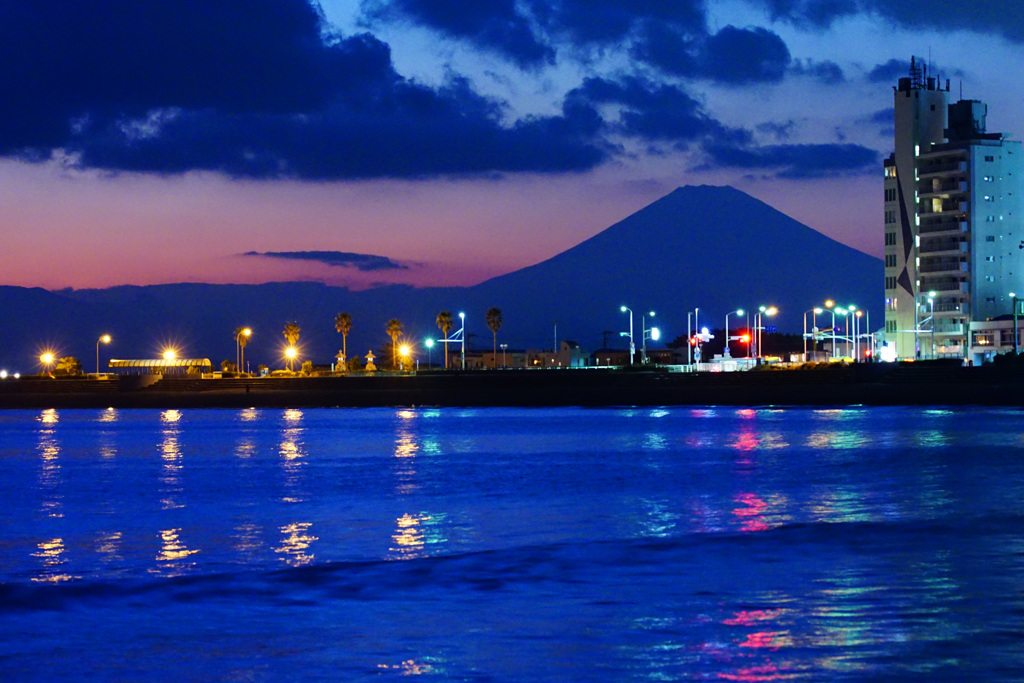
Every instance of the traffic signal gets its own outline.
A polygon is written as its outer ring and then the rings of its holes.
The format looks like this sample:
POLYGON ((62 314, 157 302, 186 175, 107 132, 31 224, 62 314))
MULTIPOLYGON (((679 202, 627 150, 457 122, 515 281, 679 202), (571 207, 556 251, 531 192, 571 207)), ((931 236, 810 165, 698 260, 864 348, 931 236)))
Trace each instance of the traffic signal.
POLYGON ((691 336, 689 340, 691 346, 696 346, 698 342, 698 338, 695 336, 691 336))
POLYGON ((743 343, 748 343, 750 342, 750 338, 749 334, 744 334, 739 337, 739 340, 743 343))

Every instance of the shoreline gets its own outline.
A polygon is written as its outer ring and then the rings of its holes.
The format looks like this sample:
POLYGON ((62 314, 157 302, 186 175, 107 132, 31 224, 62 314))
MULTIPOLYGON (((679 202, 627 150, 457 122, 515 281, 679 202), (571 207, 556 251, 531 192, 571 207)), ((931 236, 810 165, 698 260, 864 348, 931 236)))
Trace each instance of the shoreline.
POLYGON ((34 377, 0 381, 0 409, 91 408, 395 407, 402 406, 475 407, 638 406, 736 406, 967 405, 1024 406, 1024 369, 989 366, 972 368, 950 363, 866 364, 806 370, 798 369, 764 370, 729 373, 672 373, 656 370, 531 370, 422 373, 418 374, 280 378, 185 379, 168 377, 141 389, 118 379, 58 379, 34 377))

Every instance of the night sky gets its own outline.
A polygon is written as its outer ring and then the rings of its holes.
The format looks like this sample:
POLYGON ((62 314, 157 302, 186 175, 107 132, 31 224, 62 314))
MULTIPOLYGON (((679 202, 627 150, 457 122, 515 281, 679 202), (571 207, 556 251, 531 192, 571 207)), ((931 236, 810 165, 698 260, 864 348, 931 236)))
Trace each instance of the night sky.
POLYGON ((331 0, 175 0, 2 2, 0 10, 0 223, 0 284, 57 288, 183 282, 244 283, 308 279, 360 288, 389 281, 426 285, 466 285, 540 261, 576 244, 683 184, 731 184, 847 245, 882 256, 881 161, 892 147, 892 88, 915 54, 931 63, 931 74, 951 81, 951 92, 989 103, 989 130, 1024 135, 1023 17, 1017 2, 783 0, 714 2, 647 0, 331 0))

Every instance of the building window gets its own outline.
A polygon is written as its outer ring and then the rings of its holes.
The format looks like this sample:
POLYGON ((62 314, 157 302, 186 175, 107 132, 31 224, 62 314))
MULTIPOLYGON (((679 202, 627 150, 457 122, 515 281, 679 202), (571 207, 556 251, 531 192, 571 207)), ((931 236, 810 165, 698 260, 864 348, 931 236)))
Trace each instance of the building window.
POLYGON ((992 162, 994 161, 994 157, 992 156, 985 156, 984 160, 987 162, 992 162))
POLYGON ((885 246, 895 246, 897 243, 897 236, 895 232, 887 232, 885 235, 885 246))
POLYGON ((896 267, 897 263, 897 258, 896 254, 885 254, 885 267, 896 267))
POLYGON ((994 276, 986 276, 985 279, 986 282, 994 282, 994 276))
POLYGON ((987 297, 986 300, 986 302, 993 303, 995 302, 995 297, 987 297))
POLYGON ((984 176, 983 179, 983 181, 988 182, 992 182, 994 178, 992 177, 994 176, 984 176))
POLYGON ((995 222, 995 217, 990 215, 985 217, 985 222, 995 222))
POLYGON ((886 276, 885 279, 885 289, 890 290, 895 289, 897 285, 897 278, 894 276, 886 276))
POLYGON ((985 258, 986 262, 994 262, 994 256, 988 256, 985 258))
POLYGON ((985 241, 988 242, 994 242, 995 240, 995 236, 991 235, 987 235, 985 238, 985 241))

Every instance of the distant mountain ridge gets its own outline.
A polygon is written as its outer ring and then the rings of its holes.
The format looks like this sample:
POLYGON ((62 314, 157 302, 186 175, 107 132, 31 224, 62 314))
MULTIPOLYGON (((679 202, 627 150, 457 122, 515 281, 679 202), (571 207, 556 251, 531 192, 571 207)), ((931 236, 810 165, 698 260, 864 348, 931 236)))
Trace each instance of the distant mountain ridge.
POLYGON ((690 186, 678 189, 574 247, 544 261, 470 287, 422 288, 387 286, 364 291, 300 282, 235 285, 185 284, 115 287, 99 290, 59 290, 0 286, 0 367, 35 372, 38 352, 45 345, 81 359, 86 370, 95 370, 95 343, 101 334, 111 333, 114 343, 100 346, 102 359, 153 357, 164 343, 175 343, 184 355, 209 358, 215 363, 235 357, 233 329, 245 325, 255 330, 245 357, 252 362, 279 366, 284 324, 294 321, 302 328, 301 344, 305 357, 327 364, 343 343, 332 322, 337 312, 350 312, 354 326, 348 340, 349 356, 378 350, 388 339, 383 330, 388 319, 399 318, 413 342, 441 336, 434 322, 438 310, 464 311, 471 347, 491 349, 493 339, 483 320, 488 307, 502 308, 504 322, 497 339, 513 348, 550 348, 557 339, 573 339, 590 351, 601 346, 604 331, 611 331, 612 346, 626 346, 618 332, 628 330, 628 316, 619 310, 622 304, 634 310, 634 337, 640 346, 642 314, 652 310, 666 340, 687 332, 687 313, 698 307, 701 325, 722 327, 726 311, 772 304, 781 310, 776 322, 781 330, 802 331, 802 313, 830 298, 871 310, 873 327, 882 327, 882 261, 826 237, 743 192, 730 187, 690 186))

